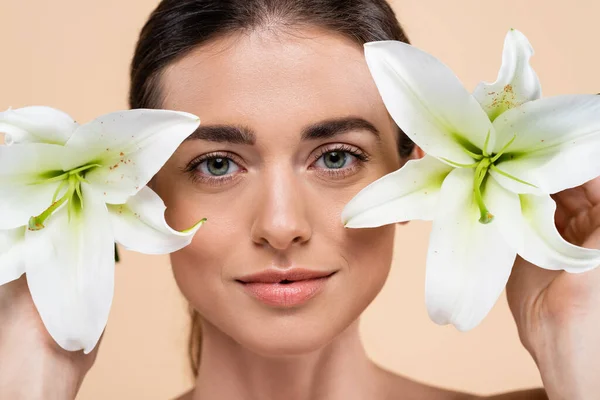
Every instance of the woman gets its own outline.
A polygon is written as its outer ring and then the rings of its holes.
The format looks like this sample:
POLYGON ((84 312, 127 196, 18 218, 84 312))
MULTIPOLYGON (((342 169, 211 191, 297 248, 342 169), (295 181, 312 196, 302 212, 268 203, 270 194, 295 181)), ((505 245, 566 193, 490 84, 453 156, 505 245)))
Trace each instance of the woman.
MULTIPOLYGON (((391 121, 369 73, 361 48, 366 41, 407 40, 385 0, 163 0, 142 31, 132 66, 131 106, 183 110, 200 116, 204 124, 177 151, 150 184, 166 203, 168 223, 180 230, 202 217, 209 219, 190 245, 171 256, 175 280, 195 311, 191 350, 197 376, 195 389, 179 399, 468 399, 476 396, 433 388, 383 370, 367 358, 358 336, 358 317, 380 290, 389 272, 393 248, 394 226, 350 231, 341 227, 340 214, 345 204, 368 183, 402 166, 409 159, 423 155, 391 121)), ((600 270, 576 276, 546 271, 518 260, 508 288, 509 300, 523 343, 539 367, 546 389, 500 395, 501 399, 566 399, 588 399, 600 392, 595 376, 600 350, 596 339, 600 326, 600 310, 592 308, 600 295, 600 270)), ((44 330, 21 277, 0 291, 2 318, 0 341, 0 375, 7 398, 72 399, 97 354, 66 353, 57 347, 44 330)), ((560 227, 567 240, 590 247, 597 246, 599 181, 557 195, 560 227)))

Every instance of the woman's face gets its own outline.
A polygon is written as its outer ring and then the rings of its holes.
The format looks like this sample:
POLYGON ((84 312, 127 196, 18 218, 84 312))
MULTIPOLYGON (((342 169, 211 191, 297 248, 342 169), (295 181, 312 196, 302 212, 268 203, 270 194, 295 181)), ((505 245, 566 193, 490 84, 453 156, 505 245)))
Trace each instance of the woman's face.
POLYGON ((197 49, 168 68, 162 78, 163 108, 192 112, 201 118, 202 126, 176 152, 155 178, 153 187, 167 204, 167 220, 174 228, 183 230, 202 218, 208 218, 190 245, 171 255, 174 274, 181 291, 206 322, 224 332, 237 342, 259 353, 273 355, 296 354, 317 349, 330 341, 354 321, 379 292, 389 272, 393 247, 394 226, 356 230, 343 228, 340 217, 344 205, 366 185, 399 167, 396 129, 385 108, 369 73, 361 47, 345 38, 318 29, 305 29, 288 33, 265 30, 221 39, 197 49), (299 268, 332 275, 315 283, 302 283, 279 290, 284 284, 251 285, 238 281, 243 277, 268 270, 294 270, 299 268), (318 292, 309 299, 304 298, 317 288, 318 292))

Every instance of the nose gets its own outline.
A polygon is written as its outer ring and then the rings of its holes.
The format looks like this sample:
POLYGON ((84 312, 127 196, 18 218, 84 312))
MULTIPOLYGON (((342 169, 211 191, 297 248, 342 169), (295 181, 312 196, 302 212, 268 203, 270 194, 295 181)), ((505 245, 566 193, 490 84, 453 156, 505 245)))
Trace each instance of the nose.
POLYGON ((261 245, 265 245, 277 250, 284 250, 295 244, 301 244, 306 242, 311 238, 312 228, 307 215, 306 198, 301 189, 301 182, 297 182, 293 173, 279 171, 266 178, 260 188, 260 193, 254 206, 256 211, 251 230, 252 241, 261 245))

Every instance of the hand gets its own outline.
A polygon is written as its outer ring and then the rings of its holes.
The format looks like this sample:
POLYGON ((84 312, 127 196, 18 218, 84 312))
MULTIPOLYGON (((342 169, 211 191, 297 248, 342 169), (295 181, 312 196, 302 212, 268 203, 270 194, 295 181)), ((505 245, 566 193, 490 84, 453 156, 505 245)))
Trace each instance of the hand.
MULTIPOLYGON (((600 268, 578 274, 545 270, 529 263, 518 257, 507 286, 508 301, 517 325, 521 341, 534 358, 540 370, 549 399, 566 399, 571 400, 596 398, 600 392, 600 268)), ((580 186, 552 195, 557 204, 555 217, 556 225, 563 238, 572 243, 584 247, 600 249, 600 177, 580 186)))
POLYGON ((82 351, 76 352, 65 351, 56 344, 46 330, 35 307, 28 289, 25 275, 18 279, 0 287, 0 398, 23 399, 65 399, 74 398, 85 375, 94 363, 99 345, 89 354, 85 355, 82 351))

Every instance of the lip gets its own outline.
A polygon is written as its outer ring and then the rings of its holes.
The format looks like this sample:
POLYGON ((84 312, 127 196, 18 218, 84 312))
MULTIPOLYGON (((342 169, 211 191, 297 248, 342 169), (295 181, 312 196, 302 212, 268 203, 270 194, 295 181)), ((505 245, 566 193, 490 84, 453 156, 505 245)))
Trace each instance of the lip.
POLYGON ((278 270, 269 270, 236 279, 249 294, 265 304, 278 307, 290 307, 297 306, 306 302, 324 290, 327 282, 337 271, 318 271, 303 269, 292 269, 284 271, 278 270))

